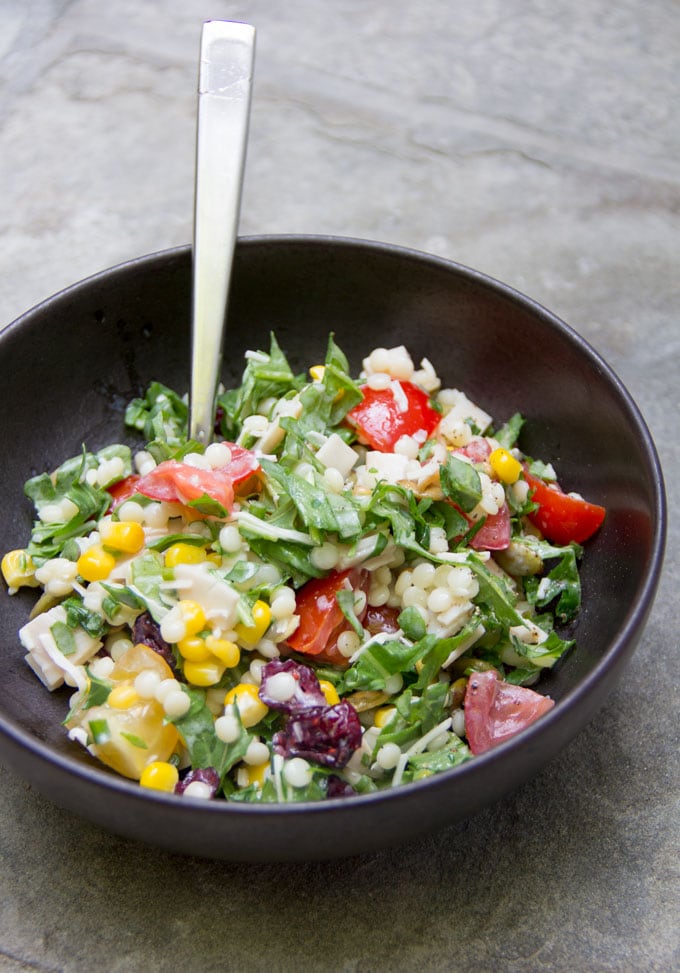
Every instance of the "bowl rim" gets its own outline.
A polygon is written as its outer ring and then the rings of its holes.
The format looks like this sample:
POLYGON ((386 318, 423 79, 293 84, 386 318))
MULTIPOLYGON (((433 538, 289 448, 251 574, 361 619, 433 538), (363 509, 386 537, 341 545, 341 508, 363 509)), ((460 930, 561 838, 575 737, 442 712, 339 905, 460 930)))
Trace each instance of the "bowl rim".
MULTIPOLYGON (((519 735, 468 761, 433 777, 366 794, 314 802, 270 804, 207 801, 140 788, 137 781, 128 780, 93 763, 92 766, 57 752, 0 712, 0 733, 40 762, 57 769, 87 785, 111 791, 134 801, 158 803, 179 812, 193 813, 200 806, 206 815, 281 817, 326 813, 339 809, 352 813, 368 806, 390 803, 401 797, 441 788, 454 776, 462 782, 483 774, 487 768, 506 765, 509 756, 532 748, 537 738, 557 729, 574 710, 581 709, 586 713, 578 729, 593 716, 602 701, 597 698, 603 676, 613 670, 622 670, 640 636, 655 597, 663 565, 667 527, 666 493, 662 469, 652 435, 640 410, 620 378, 596 350, 574 328, 530 296, 488 274, 451 259, 401 245, 348 236, 316 234, 262 234, 237 237, 237 252, 256 247, 314 247, 359 248, 421 262, 448 272, 453 271, 535 311, 561 333, 599 370, 613 389, 637 433, 654 486, 655 517, 649 559, 650 566, 636 598, 621 621, 620 629, 602 656, 553 709, 519 735)), ((24 326, 38 313, 113 275, 137 272, 158 263, 188 258, 191 253, 191 244, 183 244, 137 256, 96 272, 65 287, 33 306, 0 331, 0 351, 7 336, 24 326)))

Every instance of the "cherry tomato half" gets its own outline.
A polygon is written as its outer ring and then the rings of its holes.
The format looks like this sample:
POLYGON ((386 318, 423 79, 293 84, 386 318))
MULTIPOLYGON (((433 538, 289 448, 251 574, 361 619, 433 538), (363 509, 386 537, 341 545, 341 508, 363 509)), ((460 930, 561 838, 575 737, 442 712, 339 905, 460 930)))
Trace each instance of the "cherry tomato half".
MULTIPOLYGON (((287 641, 290 648, 304 655, 313 656, 319 661, 346 667, 349 661, 337 648, 337 641, 340 634, 351 628, 335 596, 344 586, 367 591, 369 578, 367 572, 354 569, 341 572, 332 572, 324 578, 310 580, 300 588, 296 595, 296 612, 300 617, 300 625, 287 641)), ((357 616, 362 622, 366 609, 357 616)))
POLYGON ((582 543, 591 537, 602 524, 606 512, 604 507, 564 493, 556 484, 549 486, 542 480, 533 476, 525 467, 524 476, 532 492, 531 498, 539 507, 529 515, 529 519, 547 539, 556 544, 582 543))
POLYGON ((233 503, 235 487, 247 483, 259 469, 259 463, 252 452, 227 442, 232 454, 231 461, 222 468, 210 470, 204 470, 176 460, 169 460, 162 462, 147 474, 140 478, 136 484, 136 491, 152 499, 160 501, 186 503, 206 495, 219 503, 226 510, 230 510, 233 503))
POLYGON ((512 737, 531 724, 555 705, 553 700, 525 687, 515 686, 501 681, 494 669, 483 672, 475 672, 469 677, 464 700, 465 730, 469 746, 473 754, 480 754, 512 737))
POLYGON ((398 381, 403 397, 395 392, 393 384, 384 389, 373 389, 366 385, 361 388, 364 398, 347 413, 347 420, 355 428, 361 440, 380 452, 392 452, 395 444, 403 436, 411 436, 423 430, 427 439, 441 420, 441 414, 432 407, 429 396, 415 384, 407 381, 398 381))

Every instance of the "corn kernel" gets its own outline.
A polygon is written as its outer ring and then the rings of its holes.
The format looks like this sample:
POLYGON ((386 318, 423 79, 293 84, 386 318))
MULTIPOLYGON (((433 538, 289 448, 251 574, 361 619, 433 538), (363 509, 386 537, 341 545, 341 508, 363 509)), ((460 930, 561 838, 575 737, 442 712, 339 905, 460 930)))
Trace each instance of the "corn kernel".
POLYGON ((394 707, 390 706, 378 708, 374 715, 374 725, 379 728, 383 728, 390 722, 396 711, 394 707))
POLYGON ((207 551, 209 552, 204 552, 205 556, 205 560, 214 564, 220 568, 222 564, 222 556, 218 552, 214 551, 207 551))
POLYGON ((206 687, 216 685, 220 680, 225 671, 225 667, 217 659, 200 662, 195 662, 185 661, 183 668, 185 678, 191 684, 197 686, 206 687))
POLYGON ((261 721, 268 712, 268 706, 259 698, 257 686, 246 683, 241 683, 228 691, 225 696, 225 706, 236 705, 244 728, 251 728, 261 721))
POLYGON ((176 643, 179 651, 184 660, 191 662, 201 663, 209 660, 211 656, 205 640, 196 635, 191 636, 187 636, 176 643))
POLYGON ((247 625, 240 623, 235 626, 235 631, 238 639, 245 645, 250 647, 255 646, 262 637, 268 628, 271 620, 271 610, 269 605, 265 602, 258 599, 252 607, 253 625, 247 625))
POLYGON ((329 706, 333 706, 339 703, 340 699, 337 691, 334 685, 329 681, 320 679, 319 684, 323 694, 329 706))
POLYGON ((491 452, 489 460, 492 469, 500 481, 506 484, 514 484, 519 478, 522 471, 522 467, 519 461, 507 450, 501 447, 491 452))
POLYGON ((324 377, 325 371, 325 366, 321 365, 316 365, 309 368, 309 372, 310 376, 314 382, 322 382, 324 377))
POLYGON ((100 527, 100 537, 105 548, 113 553, 128 554, 136 554, 144 548, 145 538, 144 531, 140 523, 129 521, 106 521, 100 527))
POLYGON ((132 683, 125 682, 117 685, 112 689, 108 696, 107 701, 108 705, 116 709, 128 709, 140 700, 140 697, 132 683))
POLYGON ((2 557, 1 570, 8 587, 15 589, 24 586, 35 587, 40 583, 34 578, 35 566, 32 559, 25 550, 20 549, 9 552, 2 557))
POLYGON ((177 607, 184 622, 187 636, 195 635, 205 629, 207 623, 205 613, 202 607, 198 602, 189 599, 179 600, 177 607))
POLYGON ((106 551, 99 545, 94 545, 89 548, 78 558, 77 565, 78 574, 87 582, 101 581, 107 578, 115 566, 115 559, 113 555, 106 551))
POLYGON ((142 772, 140 779, 140 785, 147 788, 165 792, 172 793, 179 779, 177 767, 170 763, 165 761, 153 761, 146 766, 142 772))
POLYGON ((182 542, 179 542, 172 545, 165 550, 164 562, 166 567, 174 567, 180 564, 195 564, 203 562, 206 556, 204 548, 182 542))
POLYGON ((207 650, 219 659, 222 664, 227 668, 232 668, 239 664, 240 658, 240 651, 237 645, 230 640, 218 638, 212 635, 206 637, 204 644, 207 650))
POLYGON ((243 763, 239 769, 244 771, 243 776, 244 780, 247 779, 247 787, 256 783, 259 787, 263 787, 270 765, 269 761, 255 766, 250 766, 243 763))

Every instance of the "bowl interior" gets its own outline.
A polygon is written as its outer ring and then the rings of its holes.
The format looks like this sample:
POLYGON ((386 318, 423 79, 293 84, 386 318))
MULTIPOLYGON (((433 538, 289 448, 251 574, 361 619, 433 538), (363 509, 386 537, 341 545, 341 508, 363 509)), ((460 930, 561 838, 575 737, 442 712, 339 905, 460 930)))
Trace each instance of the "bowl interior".
MULTIPOLYGON (((655 587, 662 544, 662 493, 654 449, 637 411, 613 374, 578 336, 538 305, 482 275, 447 262, 395 248, 352 241, 292 237, 240 240, 237 249, 223 365, 224 384, 239 382, 245 350, 268 347, 271 330, 298 370, 322 360, 331 331, 356 370, 372 347, 406 344, 415 359, 429 357, 446 385, 461 388, 500 421, 519 411, 527 418, 521 441, 527 453, 553 461, 565 490, 575 489, 608 509, 606 525, 589 545, 583 567, 584 608, 573 631, 579 646, 544 680, 543 689, 560 702, 577 695, 615 646, 620 655, 631 651, 655 587)), ((154 378, 185 392, 189 378, 191 259, 188 247, 134 261, 75 286, 30 312, 0 335, 0 399, 3 421, 5 515, 0 525, 1 552, 25 544, 31 524, 29 502, 22 498, 23 483, 31 474, 50 469, 86 445, 93 449, 114 441, 132 441, 123 430, 123 407, 154 378)), ((0 715, 20 736, 46 744, 58 758, 90 775, 92 764, 85 751, 68 741, 61 727, 68 691, 48 695, 24 663, 16 632, 25 621, 35 595, 24 593, 3 601, 0 635, 5 660, 0 715)), ((97 782, 108 779, 107 771, 95 771, 97 782)))

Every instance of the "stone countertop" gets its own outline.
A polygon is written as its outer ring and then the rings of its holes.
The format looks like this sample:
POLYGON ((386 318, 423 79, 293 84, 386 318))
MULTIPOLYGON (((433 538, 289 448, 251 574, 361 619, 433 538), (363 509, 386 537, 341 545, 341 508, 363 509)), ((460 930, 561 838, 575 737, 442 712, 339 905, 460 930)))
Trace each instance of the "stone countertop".
POLYGON ((334 863, 254 866, 180 858, 104 833, 54 807, 8 770, 0 768, 0 971, 329 970, 593 971, 667 971, 680 968, 679 897, 678 627, 677 623, 680 327, 678 303, 680 14, 674 0, 590 0, 581 2, 389 0, 290 0, 285 4, 193 0, 5 0, 0 6, 0 326, 66 285, 118 262, 191 240, 197 54, 201 21, 210 18, 250 21, 258 28, 257 64, 241 232, 335 234, 387 241, 447 256, 507 282, 549 307, 590 341, 617 372, 643 411, 659 449, 668 488, 670 531, 664 576, 645 636, 621 683, 596 718, 542 773, 505 800, 470 819, 402 848, 334 863))

